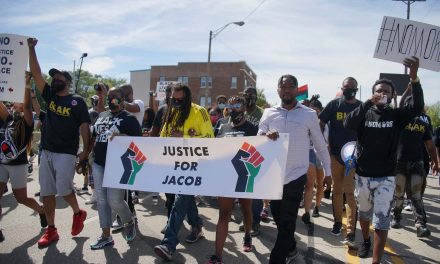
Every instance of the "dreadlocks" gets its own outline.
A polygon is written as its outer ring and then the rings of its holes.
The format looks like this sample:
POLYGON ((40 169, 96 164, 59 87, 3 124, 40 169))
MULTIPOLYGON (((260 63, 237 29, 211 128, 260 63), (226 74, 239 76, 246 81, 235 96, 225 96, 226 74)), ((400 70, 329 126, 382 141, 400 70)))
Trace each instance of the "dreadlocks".
POLYGON ((16 146, 19 150, 26 146, 26 151, 29 152, 32 146, 32 135, 29 139, 28 142, 25 142, 25 134, 26 127, 25 120, 22 116, 18 121, 14 121, 14 132, 12 136, 14 142, 16 146))
POLYGON ((183 101, 181 106, 177 108, 173 104, 174 98, 170 98, 163 122, 164 124, 166 134, 169 135, 171 131, 175 130, 179 130, 184 124, 190 113, 192 100, 192 96, 191 91, 189 87, 180 83, 175 84, 171 84, 171 88, 175 90, 183 90, 184 95, 182 99, 183 101))

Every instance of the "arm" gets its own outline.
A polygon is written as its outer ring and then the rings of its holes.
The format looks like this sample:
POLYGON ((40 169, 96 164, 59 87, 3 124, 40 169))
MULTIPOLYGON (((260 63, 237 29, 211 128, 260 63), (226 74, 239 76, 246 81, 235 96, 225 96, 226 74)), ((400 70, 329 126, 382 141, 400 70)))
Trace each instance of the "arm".
POLYGON ((31 100, 33 109, 36 113, 37 116, 40 116, 41 109, 35 93, 32 89, 31 92, 31 100))
POLYGON ((402 108, 404 106, 404 102, 406 98, 412 94, 412 87, 411 83, 409 83, 406 89, 402 95, 402 96, 399 103, 399 108, 402 108))
POLYGON ((374 94, 372 98, 366 101, 360 105, 355 109, 347 115, 344 121, 344 127, 350 129, 357 131, 360 125, 364 122, 366 113, 373 105, 373 100, 377 100, 377 101, 381 98, 376 98, 374 94))
POLYGON ((124 106, 125 110, 131 113, 137 113, 141 111, 141 107, 136 103, 133 102, 133 103, 124 102, 124 106))
POLYGON ((31 76, 29 72, 26 72, 25 90, 25 94, 24 98, 23 107, 24 119, 26 123, 28 126, 32 126, 33 125, 33 121, 32 106, 30 97, 31 97, 30 93, 31 89, 30 82, 31 76))
POLYGON ((424 141, 425 146, 428 152, 432 162, 432 169, 433 175, 437 175, 437 174, 439 171, 439 162, 436 148, 434 145, 432 140, 428 140, 424 141))
POLYGON ((34 38, 28 38, 29 54, 29 63, 31 72, 34 80, 38 89, 42 94, 46 83, 42 75, 39 63, 38 62, 35 47, 37 44, 38 40, 34 38))
POLYGON ((84 147, 82 152, 78 154, 79 160, 79 161, 86 160, 88 157, 90 149, 91 151, 90 146, 91 141, 90 138, 90 130, 89 123, 87 122, 85 122, 80 125, 80 133, 83 141, 83 145, 84 147))
POLYGON ((0 119, 1 117, 2 121, 6 121, 7 118, 9 114, 7 107, 4 105, 3 101, 0 101, 0 119))
POLYGON ((331 164, 329 152, 324 137, 318 124, 318 119, 315 114, 314 116, 313 114, 313 119, 312 117, 309 124, 309 128, 312 142, 314 147, 316 151, 316 154, 318 157, 323 163, 326 178, 327 177, 331 177, 331 164))

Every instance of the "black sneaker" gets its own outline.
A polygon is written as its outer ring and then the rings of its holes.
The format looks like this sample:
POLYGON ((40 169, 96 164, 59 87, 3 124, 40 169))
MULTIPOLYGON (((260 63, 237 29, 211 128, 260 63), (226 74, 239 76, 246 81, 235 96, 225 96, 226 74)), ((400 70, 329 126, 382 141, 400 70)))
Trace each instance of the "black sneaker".
POLYGON ((313 217, 315 218, 320 216, 319 212, 319 208, 316 206, 315 206, 313 211, 312 216, 313 217))
POLYGON ((245 237, 243 239, 243 251, 246 252, 251 252, 253 249, 252 241, 252 237, 250 236, 246 236, 245 234, 245 237))
POLYGON ((303 224, 310 225, 311 223, 310 218, 310 214, 307 212, 303 214, 301 219, 303 219, 301 220, 305 223, 303 224))
POLYGON ((329 199, 330 199, 331 193, 331 189, 327 189, 325 190, 324 191, 324 198, 329 199))
POLYGON ((297 258, 299 254, 296 248, 290 252, 289 253, 286 259, 286 264, 291 264, 296 263, 296 258, 297 258))
POLYGON ((341 234, 342 223, 338 222, 335 222, 331 231, 331 234, 335 236, 340 236, 341 234))
POLYGON ((345 239, 344 238, 343 244, 348 246, 348 247, 352 249, 352 248, 356 248, 355 239, 355 235, 354 233, 350 233, 348 234, 347 235, 345 239))
POLYGON ((419 224, 421 225, 417 226, 417 237, 426 237, 430 236, 431 232, 430 231, 426 226, 425 224, 419 224))
POLYGON ((43 214, 39 214, 40 220, 40 224, 42 228, 44 228, 48 225, 47 222, 46 216, 43 212, 43 214))
POLYGON ((254 224, 252 227, 252 229, 250 233, 251 236, 254 237, 258 236, 260 233, 260 224, 254 224))
POLYGON ((366 258, 368 257, 371 246, 371 242, 370 239, 368 239, 363 242, 360 247, 357 254, 359 258, 366 258))
POLYGON ((401 228, 402 227, 400 223, 400 219, 398 219, 394 217, 392 217, 391 223, 391 227, 395 229, 401 228))
POLYGON ((191 227, 191 233, 186 237, 185 241, 190 244, 195 243, 200 239, 204 237, 204 234, 202 230, 202 226, 193 226, 195 227, 191 227))

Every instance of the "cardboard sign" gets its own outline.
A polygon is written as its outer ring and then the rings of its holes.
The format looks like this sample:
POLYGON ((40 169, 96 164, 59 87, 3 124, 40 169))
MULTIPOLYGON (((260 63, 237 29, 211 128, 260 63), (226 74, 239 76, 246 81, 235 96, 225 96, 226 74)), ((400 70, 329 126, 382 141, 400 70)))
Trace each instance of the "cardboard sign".
POLYGON ((10 34, 0 34, 0 101, 23 102, 25 87, 25 73, 28 62, 28 53, 27 36, 23 36, 10 34))
POLYGON ((207 138, 161 138, 116 136, 108 145, 103 186, 113 188, 170 193, 244 198, 281 199, 282 195, 289 138, 288 134, 280 134, 279 140, 273 141, 264 136, 243 137, 207 138))
POLYGON ((404 59, 413 56, 419 57, 420 63, 420 68, 436 71, 440 71, 440 27, 432 25, 409 20, 384 16, 382 24, 379 33, 379 35, 374 54, 374 57, 395 62, 402 63, 404 59))
POLYGON ((157 101, 161 101, 165 100, 166 96, 166 95, 165 91, 167 86, 171 84, 176 83, 177 82, 171 81, 159 81, 157 82, 156 91, 156 99, 157 101))

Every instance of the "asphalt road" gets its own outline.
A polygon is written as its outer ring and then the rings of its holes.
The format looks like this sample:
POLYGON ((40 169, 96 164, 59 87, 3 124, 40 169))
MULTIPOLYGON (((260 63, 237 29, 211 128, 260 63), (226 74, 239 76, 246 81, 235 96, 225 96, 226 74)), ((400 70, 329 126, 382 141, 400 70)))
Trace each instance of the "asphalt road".
MULTIPOLYGON (((120 233, 113 234, 115 245, 102 250, 92 251, 89 246, 100 233, 99 223, 96 206, 84 205, 90 194, 78 195, 80 206, 88 212, 84 230, 76 237, 70 236, 70 228, 72 221, 72 212, 62 198, 57 199, 56 223, 60 237, 58 242, 44 249, 38 248, 37 242, 43 231, 40 227, 38 215, 23 205, 18 205, 10 190, 2 199, 3 214, 0 223, 5 239, 0 245, 0 263, 55 263, 60 264, 77 263, 164 263, 157 258, 153 250, 154 246, 159 244, 163 236, 160 232, 166 222, 166 212, 163 194, 154 202, 151 193, 141 193, 140 203, 136 205, 138 220, 138 235, 132 243, 127 244, 120 233)), ((405 228, 390 231, 383 263, 440 263, 440 191, 438 177, 429 176, 425 199, 425 207, 428 215, 429 227, 432 233, 429 238, 417 239, 411 212, 404 212, 402 223, 405 228)), ((359 259, 354 250, 348 250, 341 242, 344 236, 336 237, 330 234, 333 219, 330 200, 323 199, 321 210, 321 217, 311 219, 315 223, 309 227, 304 225, 298 216, 296 237, 300 254, 295 263, 371 263, 371 258, 359 259)), ((277 231, 273 221, 262 224, 260 236, 253 239, 255 250, 249 254, 241 250, 243 234, 238 229, 241 218, 240 210, 236 207, 233 212, 233 216, 229 226, 229 233, 226 241, 223 258, 224 263, 268 263, 268 258, 276 237, 277 231)), ((217 200, 205 197, 206 206, 199 208, 199 212, 204 221, 205 238, 192 245, 183 242, 178 246, 172 262, 177 263, 205 263, 214 251, 215 230, 218 217, 217 200)), ((29 176, 28 195, 32 195, 39 190, 37 165, 33 173, 29 176)), ((186 222, 180 233, 180 240, 184 241, 185 236, 189 233, 189 227, 186 222)), ((79 174, 75 178, 77 186, 81 186, 82 178, 79 174)), ((361 241, 359 224, 355 240, 361 241)), ((298 215, 303 214, 303 208, 298 215)))

